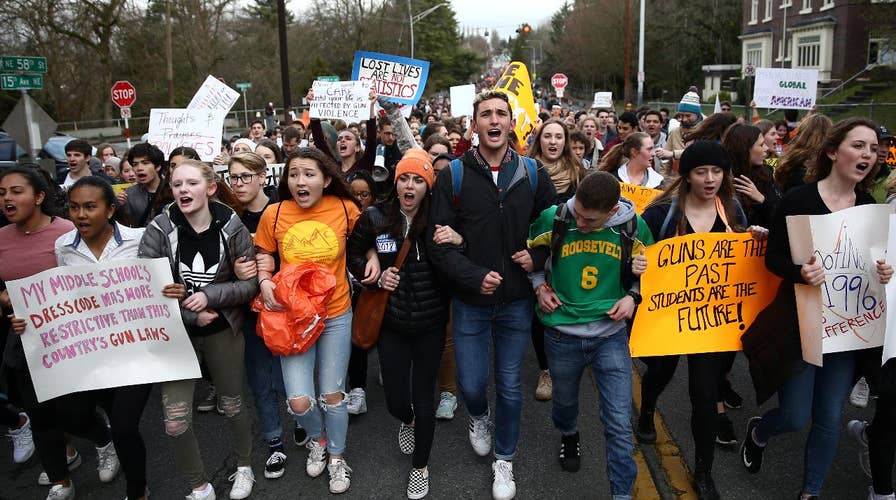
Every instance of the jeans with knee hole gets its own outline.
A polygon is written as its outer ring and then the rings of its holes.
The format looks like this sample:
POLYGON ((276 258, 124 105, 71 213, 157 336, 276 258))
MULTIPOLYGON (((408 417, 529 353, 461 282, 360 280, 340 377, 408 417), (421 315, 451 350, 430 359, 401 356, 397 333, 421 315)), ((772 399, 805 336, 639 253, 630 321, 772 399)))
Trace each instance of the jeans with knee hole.
POLYGON ((499 460, 512 460, 516 452, 519 435, 522 400, 520 372, 526 352, 531 341, 530 333, 533 299, 525 298, 502 304, 492 305, 471 305, 455 299, 453 303, 453 328, 458 387, 471 417, 481 417, 488 413, 487 389, 488 385, 490 346, 494 343, 494 364, 496 396, 495 411, 495 458, 499 460))
MULTIPOLYGON (((241 333, 235 333, 229 328, 219 333, 190 339, 198 358, 206 362, 218 395, 218 402, 228 421, 232 443, 236 456, 237 466, 251 466, 252 435, 250 418, 244 407, 246 399, 243 393, 244 359, 245 342, 241 333)), ((192 489, 208 481, 196 437, 193 430, 193 420, 192 405, 196 379, 163 382, 161 386, 163 415, 166 431, 173 443, 178 466, 183 472, 192 489)))
POLYGON ((287 407, 290 413, 295 414, 289 404, 289 400, 304 397, 310 398, 311 405, 305 413, 297 415, 297 420, 313 440, 327 434, 327 451, 332 455, 341 455, 345 452, 348 421, 345 393, 345 382, 351 347, 351 330, 352 314, 351 309, 344 314, 326 319, 326 327, 315 343, 305 353, 281 357, 281 365, 287 400, 287 407), (336 405, 327 405, 324 399, 327 394, 341 394, 342 398, 336 405), (315 379, 319 390, 315 390, 315 379))
POLYGON ((811 418, 812 423, 804 451, 804 480, 803 493, 818 495, 832 463, 838 446, 843 408, 852 386, 852 379, 855 366, 855 351, 823 354, 823 366, 819 367, 803 362, 803 369, 787 380, 778 392, 779 406, 765 413, 755 430, 759 441, 766 442, 773 436, 802 429, 811 418))

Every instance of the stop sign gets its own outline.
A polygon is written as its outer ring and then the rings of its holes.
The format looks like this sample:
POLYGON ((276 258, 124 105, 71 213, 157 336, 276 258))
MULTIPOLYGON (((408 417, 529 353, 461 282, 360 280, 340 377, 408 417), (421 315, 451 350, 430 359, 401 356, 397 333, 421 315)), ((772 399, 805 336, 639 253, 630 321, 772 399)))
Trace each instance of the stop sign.
POLYGON ((136 94, 134 86, 129 81, 116 81, 112 88, 111 93, 112 99, 115 104, 120 107, 130 107, 134 102, 136 98, 136 94))
POLYGON ((551 78, 551 82, 552 86, 556 89, 564 89, 568 83, 568 79, 566 75, 561 73, 556 73, 551 78))

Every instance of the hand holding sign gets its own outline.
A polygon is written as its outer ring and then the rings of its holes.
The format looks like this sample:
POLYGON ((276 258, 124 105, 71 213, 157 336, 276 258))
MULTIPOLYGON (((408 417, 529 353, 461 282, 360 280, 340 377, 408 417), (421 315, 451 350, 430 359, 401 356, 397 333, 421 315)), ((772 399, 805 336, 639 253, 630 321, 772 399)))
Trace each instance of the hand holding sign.
POLYGON ((879 277, 880 283, 885 285, 889 282, 892 277, 894 271, 891 265, 887 264, 884 260, 877 260, 876 263, 877 272, 879 277))
POLYGON ((813 286, 819 286, 823 284, 825 280, 825 275, 824 270, 814 254, 810 258, 801 268, 801 276, 806 283, 807 284, 813 286))

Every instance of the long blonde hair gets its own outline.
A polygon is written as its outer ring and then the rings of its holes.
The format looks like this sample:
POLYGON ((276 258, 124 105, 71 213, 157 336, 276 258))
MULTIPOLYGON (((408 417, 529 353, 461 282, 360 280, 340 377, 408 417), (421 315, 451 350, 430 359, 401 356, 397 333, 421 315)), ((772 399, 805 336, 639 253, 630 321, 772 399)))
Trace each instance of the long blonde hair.
POLYGON ((540 140, 544 130, 549 125, 555 124, 560 126, 563 131, 564 137, 564 144, 562 152, 558 162, 561 166, 561 170, 568 173, 570 178, 570 184, 573 189, 577 187, 578 183, 584 175, 585 171, 581 163, 575 156, 571 148, 569 129, 562 120, 555 118, 551 118, 543 123, 536 131, 534 135, 533 140, 525 155, 532 158, 541 159, 543 154, 541 147, 540 140))

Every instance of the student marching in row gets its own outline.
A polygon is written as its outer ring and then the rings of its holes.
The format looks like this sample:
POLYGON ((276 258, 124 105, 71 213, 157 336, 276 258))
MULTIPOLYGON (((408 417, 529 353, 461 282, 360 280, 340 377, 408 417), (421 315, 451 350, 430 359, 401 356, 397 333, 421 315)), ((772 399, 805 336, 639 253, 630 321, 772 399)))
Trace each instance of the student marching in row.
MULTIPOLYGON (((548 119, 536 131, 527 157, 512 148, 513 113, 506 93, 485 91, 476 97, 471 129, 479 144, 459 143, 437 176, 430 154, 410 149, 389 173, 394 196, 361 211, 376 189, 368 154, 358 158, 360 138, 351 131, 336 138, 343 169, 324 149, 296 147, 287 155, 275 198, 265 192, 267 166, 256 145, 227 158, 228 186, 186 150, 167 165, 156 147, 140 144, 127 155, 138 183, 116 197, 107 181, 90 175, 72 182, 67 198, 69 221, 56 212, 53 186, 33 168, 9 169, 0 174, 0 195, 9 225, 0 229, 0 280, 23 278, 52 267, 138 257, 167 257, 175 281, 160 292, 180 301, 182 316, 197 356, 206 366, 216 389, 217 405, 228 420, 237 465, 229 498, 248 498, 256 481, 250 460, 252 436, 242 383, 245 371, 251 385, 261 434, 269 449, 263 475, 274 480, 288 469, 278 412, 283 402, 298 425, 295 440, 306 445, 305 473, 314 478, 327 471, 332 494, 349 490, 352 470, 346 458, 349 407, 346 380, 352 354, 350 272, 360 286, 391 291, 378 344, 387 408, 395 418, 398 450, 413 456, 406 496, 423 499, 429 491, 429 461, 437 411, 434 395, 450 309, 458 394, 470 414, 468 436, 475 455, 493 455, 492 498, 509 499, 517 495, 514 474, 522 407, 521 372, 528 345, 533 341, 551 387, 552 421, 558 432, 560 466, 571 473, 580 468, 578 383, 587 365, 593 368, 599 388, 611 496, 630 499, 637 470, 632 459, 630 322, 641 300, 638 276, 652 271, 639 253, 655 241, 691 233, 746 231, 769 240, 768 267, 788 283, 818 284, 825 278, 818 263, 791 264, 784 216, 795 214, 823 214, 874 201, 865 191, 877 177, 879 132, 873 121, 849 118, 833 126, 815 146, 799 147, 811 132, 803 125, 772 175, 767 134, 722 112, 703 119, 689 94, 680 105, 682 132, 673 130, 662 151, 656 149, 656 112, 620 117, 615 137, 593 117, 580 117, 581 136, 574 135, 563 120, 548 119), (259 292, 267 311, 288 309, 277 289, 280 269, 309 263, 333 276, 336 283, 321 336, 304 352, 275 356, 256 333, 257 318, 248 305, 259 292), (664 190, 639 217, 620 191, 620 182, 664 190), (593 173, 573 153, 576 136, 591 143, 593 173), (775 180, 801 185, 804 176, 779 171, 803 151, 793 171, 805 168, 807 184, 787 190, 775 180), (490 408, 487 392, 490 360, 495 364, 495 408, 490 408), (607 251, 594 254, 561 250, 585 243, 607 251), (301 242, 319 236, 328 245, 311 248, 301 242), (399 268, 395 257, 405 244, 409 249, 399 268), (126 214, 139 230, 119 223, 126 214)), ((74 394, 37 404, 19 337, 11 334, 4 356, 24 414, 5 417, 12 429, 30 428, 54 499, 74 499, 75 489, 67 473, 81 461, 65 434, 87 437, 97 446, 100 478, 107 482, 123 469, 129 498, 146 497, 146 449, 137 427, 151 388, 150 384, 74 394), (95 411, 102 407, 111 427, 95 411)), ((772 437, 814 422, 806 446, 801 499, 818 496, 837 446, 842 408, 855 377, 855 353, 827 354, 823 369, 794 358, 778 391, 779 407, 751 420, 740 452, 745 468, 758 473, 763 451, 772 437)), ((733 353, 688 354, 688 383, 695 454, 695 488, 700 498, 720 498, 712 473, 715 444, 737 442, 722 410, 733 353)), ((161 383, 164 427, 174 449, 177 467, 190 485, 190 500, 215 499, 193 430, 193 380, 161 383)), ((891 498, 893 382, 892 362, 877 373, 866 373, 879 393, 874 421, 852 432, 869 445, 875 498, 891 498)), ((679 356, 647 357, 636 436, 643 445, 655 440, 654 413, 659 396, 674 374, 679 356)), ((893 268, 882 260, 876 265, 882 284, 890 280, 893 268)), ((316 142, 327 141, 323 124, 313 124, 316 142)), ((365 133, 369 150, 374 129, 372 114, 365 133)), ((18 317, 12 323, 18 335, 26 326, 18 317)))

